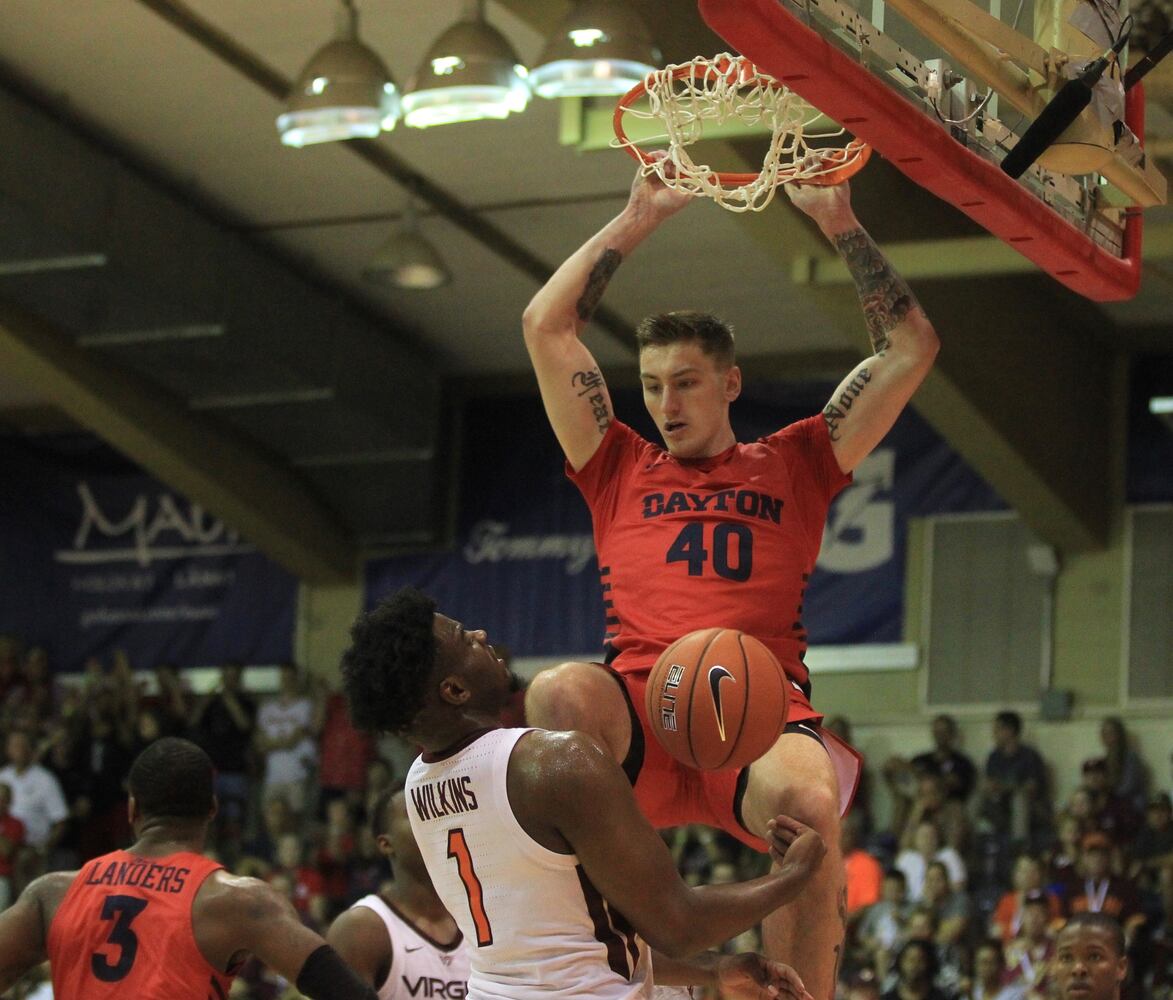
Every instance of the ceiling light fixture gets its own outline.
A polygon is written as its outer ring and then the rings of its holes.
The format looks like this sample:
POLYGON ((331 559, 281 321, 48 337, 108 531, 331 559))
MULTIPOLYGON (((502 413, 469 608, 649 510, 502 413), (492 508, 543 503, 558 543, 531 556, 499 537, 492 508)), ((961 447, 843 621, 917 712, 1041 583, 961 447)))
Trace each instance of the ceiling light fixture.
POLYGON ((386 241, 363 270, 363 278, 371 284, 413 290, 427 290, 440 287, 450 282, 451 274, 437 250, 420 234, 414 201, 409 198, 403 215, 403 226, 386 241))
POLYGON ((318 50, 307 63, 294 84, 287 99, 286 111, 277 118, 282 144, 295 147, 354 138, 374 138, 383 130, 392 130, 401 113, 399 93, 385 65, 377 54, 358 40, 358 13, 353 0, 341 0, 342 6, 338 21, 338 36, 318 50))
POLYGON ((544 98, 622 95, 662 65, 662 56, 642 18, 623 0, 579 0, 550 37, 530 76, 530 84, 535 93, 544 98))
POLYGON ((485 21, 483 0, 468 0, 464 18, 441 34, 429 49, 416 73, 406 86, 403 99, 404 121, 408 126, 421 128, 437 125, 485 119, 504 119, 511 113, 523 111, 528 103, 530 91, 526 78, 527 71, 504 36, 485 21))

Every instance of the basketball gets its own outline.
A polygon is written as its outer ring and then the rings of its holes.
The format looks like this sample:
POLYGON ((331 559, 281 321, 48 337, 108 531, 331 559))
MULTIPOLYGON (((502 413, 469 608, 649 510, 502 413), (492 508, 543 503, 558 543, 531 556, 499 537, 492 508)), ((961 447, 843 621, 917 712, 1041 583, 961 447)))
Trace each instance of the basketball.
POLYGON ((787 719, 789 681, 773 653, 755 637, 733 629, 709 628, 690 633, 670 645, 659 657, 649 676, 645 694, 647 715, 652 732, 668 754, 689 767, 705 770, 738 769, 761 757, 779 737, 787 719))

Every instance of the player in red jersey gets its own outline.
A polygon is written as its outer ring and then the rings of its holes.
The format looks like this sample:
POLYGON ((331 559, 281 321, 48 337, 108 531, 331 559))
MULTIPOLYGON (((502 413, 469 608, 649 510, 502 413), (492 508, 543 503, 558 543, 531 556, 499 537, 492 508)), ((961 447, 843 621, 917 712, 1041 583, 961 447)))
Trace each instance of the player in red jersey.
POLYGON ((566 663, 536 677, 527 696, 527 718, 533 726, 588 731, 624 764, 644 812, 659 827, 693 820, 717 825, 758 848, 768 818, 778 812, 792 815, 821 832, 829 853, 798 907, 784 907, 763 925, 766 952, 793 965, 819 1000, 831 997, 844 932, 845 896, 838 827, 839 815, 854 788, 859 764, 846 747, 819 729, 820 714, 810 704, 801 613, 806 580, 813 571, 830 502, 857 466, 881 441, 931 367, 938 345, 935 332, 906 284, 898 277, 852 213, 848 187, 787 186, 792 201, 818 224, 843 257, 858 287, 873 350, 839 385, 822 413, 748 445, 736 442, 728 410, 742 389, 730 330, 713 316, 686 311, 645 318, 636 332, 645 405, 660 430, 665 446, 652 445, 614 417, 606 382, 580 335, 621 260, 689 200, 654 177, 637 176, 626 208, 564 263, 529 304, 523 330, 548 416, 567 459, 568 471, 590 505, 607 612, 607 672, 596 664, 566 663), (793 681, 789 725, 772 750, 743 772, 693 772, 667 756, 648 732, 643 693, 649 668, 668 643, 697 628, 719 625, 748 631, 771 647, 793 681))
POLYGON ((92 859, 80 871, 51 873, 31 882, 14 905, 0 914, 0 993, 13 984, 25 971, 49 959, 55 996, 79 1000, 132 997, 138 1000, 226 1000, 235 972, 251 952, 314 1000, 376 1000, 373 990, 361 982, 322 938, 302 925, 289 902, 260 880, 235 877, 201 854, 216 806, 213 790, 213 765, 203 750, 186 740, 167 738, 152 743, 136 759, 129 774, 130 818, 137 840, 131 848, 92 859))

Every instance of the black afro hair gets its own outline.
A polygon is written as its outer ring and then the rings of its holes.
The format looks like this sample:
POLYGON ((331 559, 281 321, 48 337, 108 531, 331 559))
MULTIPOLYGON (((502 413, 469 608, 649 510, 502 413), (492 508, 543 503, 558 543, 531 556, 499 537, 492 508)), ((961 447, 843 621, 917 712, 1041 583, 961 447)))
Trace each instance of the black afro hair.
POLYGON ((436 659, 437 649, 433 628, 436 603, 416 588, 404 587, 356 620, 351 630, 351 646, 343 655, 341 665, 343 683, 352 721, 356 728, 371 732, 401 733, 411 724, 423 706, 428 682, 436 659))

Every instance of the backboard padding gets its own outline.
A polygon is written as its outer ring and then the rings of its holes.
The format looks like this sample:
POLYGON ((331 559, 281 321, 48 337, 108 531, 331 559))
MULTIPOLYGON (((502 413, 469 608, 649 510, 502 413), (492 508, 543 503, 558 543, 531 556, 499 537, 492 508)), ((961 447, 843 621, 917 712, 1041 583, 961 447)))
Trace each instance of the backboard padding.
MULTIPOLYGON (((1122 257, 1111 254, 1051 210, 1023 186, 968 149, 896 91, 884 86, 866 69, 782 7, 778 0, 699 0, 700 12, 710 27, 735 48, 863 140, 915 182, 950 203, 1073 290, 1095 301, 1114 301, 1131 298, 1139 287, 1141 222, 1139 210, 1127 215, 1122 257)), ((1139 136, 1143 133, 1143 96, 1138 86, 1128 94, 1129 124, 1139 136)))

